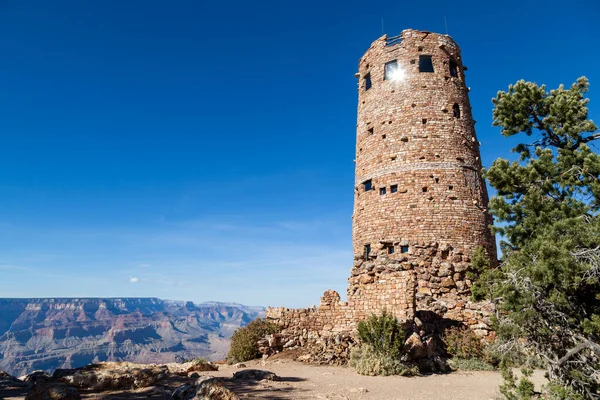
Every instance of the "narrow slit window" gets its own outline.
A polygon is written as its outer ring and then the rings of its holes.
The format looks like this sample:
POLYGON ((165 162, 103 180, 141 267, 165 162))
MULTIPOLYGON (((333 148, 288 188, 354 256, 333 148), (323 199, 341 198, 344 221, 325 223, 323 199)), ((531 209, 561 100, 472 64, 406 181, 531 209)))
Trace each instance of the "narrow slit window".
POLYGON ((369 179, 363 183, 363 186, 365 191, 369 191, 372 190, 372 180, 369 179))
POLYGON ((432 61, 432 56, 430 55, 420 55, 419 58, 419 71, 422 72, 434 72, 434 69, 432 61))
POLYGON ((371 78, 370 73, 367 73, 364 78, 365 82, 365 91, 370 89, 372 86, 371 78))
POLYGON ((401 247, 401 253, 408 253, 409 250, 409 246, 408 245, 404 245, 402 246, 401 247))
POLYGON ((460 107, 456 102, 453 106, 453 114, 454 118, 460 118, 461 114, 460 107))
POLYGON ((396 193, 398 190, 398 185, 391 185, 390 188, 390 192, 392 193, 396 193))
POLYGON ((457 64, 454 60, 450 60, 449 64, 449 68, 450 76, 454 77, 458 77, 458 66, 457 64))
POLYGON ((379 194, 381 195, 385 195, 386 193, 386 187, 381 187, 379 190, 379 194))
POLYGON ((368 259, 371 252, 371 248, 370 244, 366 244, 364 247, 364 251, 365 259, 368 259))
POLYGON ((394 60, 389 62, 385 63, 384 80, 394 80, 398 69, 398 65, 397 60, 394 60))

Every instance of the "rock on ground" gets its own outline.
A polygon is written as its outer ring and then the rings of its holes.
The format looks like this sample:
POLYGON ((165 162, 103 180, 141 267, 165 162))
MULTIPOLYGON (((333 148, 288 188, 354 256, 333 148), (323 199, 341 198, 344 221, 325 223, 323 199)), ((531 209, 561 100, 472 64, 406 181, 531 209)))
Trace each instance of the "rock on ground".
POLYGON ((42 383, 34 386, 32 391, 26 395, 25 400, 80 400, 81 396, 77 389, 73 387, 70 387, 63 383, 53 382, 55 383, 42 383))

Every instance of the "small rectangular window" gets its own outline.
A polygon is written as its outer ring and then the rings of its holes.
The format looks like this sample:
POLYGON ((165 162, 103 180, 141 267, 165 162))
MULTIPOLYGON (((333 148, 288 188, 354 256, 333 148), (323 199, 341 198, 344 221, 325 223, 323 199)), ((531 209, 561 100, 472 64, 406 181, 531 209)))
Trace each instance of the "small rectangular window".
POLYGON ((432 61, 432 56, 430 55, 420 55, 419 58, 419 71, 422 72, 434 72, 434 69, 432 61))
POLYGON ((394 75, 398 69, 398 65, 397 60, 395 60, 385 63, 384 80, 393 80, 394 75))
POLYGON ((392 245, 391 245, 387 247, 387 253, 390 254, 394 254, 395 250, 394 246, 392 245))
POLYGON ((371 251, 371 247, 370 244, 366 244, 364 247, 364 253, 365 259, 368 259, 371 251))
POLYGON ((368 180, 363 183, 364 189, 365 191, 369 191, 372 190, 372 180, 368 180))
POLYGON ((450 60, 449 64, 449 68, 450 76, 454 77, 458 77, 458 66, 456 62, 452 60, 450 60))
POLYGON ((456 118, 460 118, 461 114, 460 109, 460 107, 456 102, 453 106, 453 117, 456 118))
POLYGON ((386 193, 386 187, 381 187, 379 190, 379 194, 381 195, 385 195, 386 193))
POLYGON ((367 73, 364 78, 365 82, 365 91, 370 89, 372 86, 371 78, 370 73, 367 73))
POLYGON ((390 188, 391 193, 396 193, 398 190, 398 185, 391 185, 390 188))
POLYGON ((401 246, 401 253, 408 253, 409 247, 408 245, 405 245, 401 246))

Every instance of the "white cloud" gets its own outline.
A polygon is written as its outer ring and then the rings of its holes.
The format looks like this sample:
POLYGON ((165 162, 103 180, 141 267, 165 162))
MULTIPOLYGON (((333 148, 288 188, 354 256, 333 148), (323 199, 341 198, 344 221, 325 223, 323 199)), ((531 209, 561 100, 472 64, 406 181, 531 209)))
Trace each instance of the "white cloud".
POLYGON ((137 277, 131 277, 130 280, 131 283, 136 283, 140 281, 141 280, 137 277))

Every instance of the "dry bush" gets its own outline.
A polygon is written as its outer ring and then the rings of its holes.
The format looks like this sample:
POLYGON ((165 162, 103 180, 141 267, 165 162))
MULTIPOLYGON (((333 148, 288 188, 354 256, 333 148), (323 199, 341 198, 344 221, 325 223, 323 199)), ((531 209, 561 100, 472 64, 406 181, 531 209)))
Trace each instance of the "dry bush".
POLYGON ((264 339, 266 335, 277 333, 281 330, 279 326, 263 319, 256 319, 244 327, 239 328, 232 334, 230 349, 227 356, 227 360, 230 364, 247 361, 258 358, 260 354, 257 343, 259 340, 264 339))
POLYGON ((451 356, 463 359, 480 358, 484 357, 484 346, 480 338, 475 335, 471 330, 465 327, 451 327, 445 331, 444 337, 444 341, 446 345, 446 350, 451 356))
POLYGON ((387 354, 383 354, 375 351, 373 347, 367 344, 363 344, 353 348, 350 354, 350 358, 349 365, 355 369, 357 373, 364 375, 375 376, 381 375, 386 376, 390 375, 411 376, 419 374, 417 367, 405 365, 398 359, 387 354))

